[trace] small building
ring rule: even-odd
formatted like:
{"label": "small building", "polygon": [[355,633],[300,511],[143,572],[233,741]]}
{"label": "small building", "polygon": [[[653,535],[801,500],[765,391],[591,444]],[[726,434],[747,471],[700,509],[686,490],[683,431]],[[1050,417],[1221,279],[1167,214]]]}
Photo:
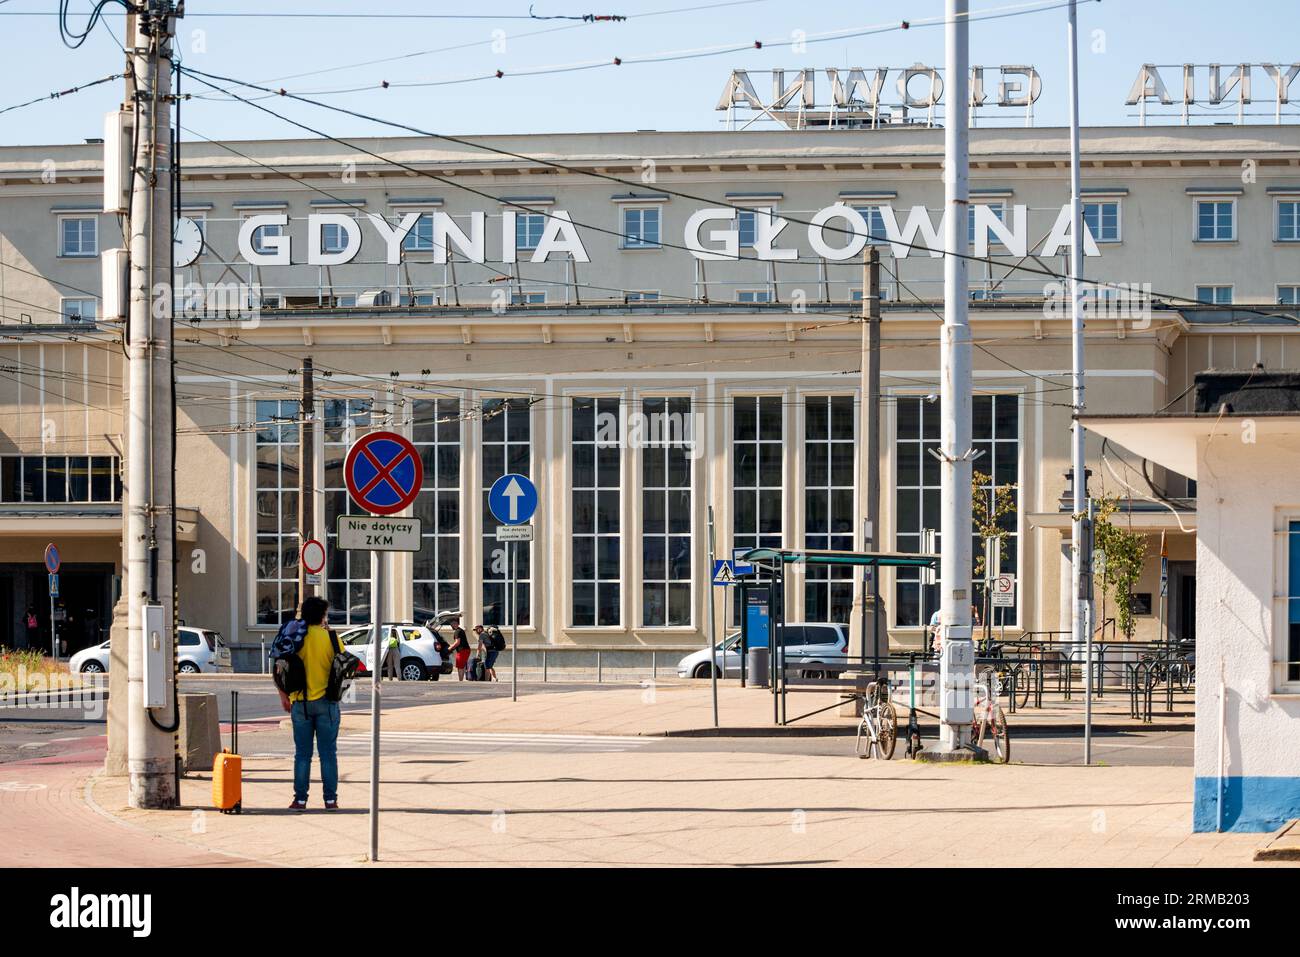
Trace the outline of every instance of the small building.
{"label": "small building", "polygon": [[1091,416],[1081,419],[1089,431],[1197,482],[1196,543],[1196,702],[1194,830],[1268,831],[1300,816],[1300,482],[1300,373],[1257,370],[1201,373],[1195,377],[1195,399],[1192,413]]}

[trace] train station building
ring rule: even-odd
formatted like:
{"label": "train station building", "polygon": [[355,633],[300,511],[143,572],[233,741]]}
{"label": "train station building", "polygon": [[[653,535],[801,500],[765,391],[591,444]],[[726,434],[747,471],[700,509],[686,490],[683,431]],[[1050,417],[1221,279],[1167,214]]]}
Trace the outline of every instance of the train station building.
{"label": "train station building", "polygon": [[[488,137],[468,146],[424,137],[184,143],[176,284],[177,496],[180,617],[254,646],[296,605],[301,365],[313,359],[314,520],[328,551],[323,589],[341,623],[369,621],[369,556],[335,548],[334,522],[350,508],[341,469],[349,443],[371,428],[401,431],[421,449],[425,480],[413,513],[422,519],[423,549],[395,558],[389,606],[404,620],[459,608],[468,623],[508,621],[505,562],[485,492],[507,470],[531,476],[542,500],[520,575],[520,639],[526,646],[678,649],[705,644],[710,506],[719,556],[755,546],[863,548],[867,416],[880,415],[882,511],[878,548],[918,552],[939,521],[939,349],[943,260],[936,254],[943,204],[943,130],[909,127]],[[1117,285],[1094,295],[1087,330],[1088,414],[1187,412],[1198,371],[1300,368],[1300,126],[1088,127],[1082,135],[1088,279]],[[49,618],[41,550],[56,540],[64,557],[63,608],[83,629],[70,651],[106,634],[121,581],[122,325],[103,254],[123,246],[119,216],[104,212],[102,145],[0,147],[0,643],[8,643],[29,606]],[[970,302],[974,345],[976,469],[1015,493],[1002,570],[1017,577],[1016,600],[994,620],[1009,636],[1069,629],[1070,319],[1060,210],[1069,203],[1068,130],[988,127],[971,130]],[[1090,493],[1119,499],[1124,527],[1148,537],[1147,560],[1135,601],[1138,638],[1194,636],[1197,483],[1101,437],[1089,437]],[[882,581],[891,645],[917,648],[939,595],[916,571],[900,570]],[[846,621],[853,603],[854,579],[812,571],[789,580],[790,620]],[[870,242],[882,256],[882,394],[863,391],[863,248]],[[1159,543],[1164,539],[1170,576],[1161,602]]]}

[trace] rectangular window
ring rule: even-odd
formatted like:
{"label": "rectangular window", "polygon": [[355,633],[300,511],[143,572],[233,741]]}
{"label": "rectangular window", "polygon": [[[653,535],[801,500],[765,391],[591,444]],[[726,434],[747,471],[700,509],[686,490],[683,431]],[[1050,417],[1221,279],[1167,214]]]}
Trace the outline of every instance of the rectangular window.
{"label": "rectangular window", "polygon": [[405,306],[429,307],[438,305],[438,294],[430,292],[424,293],[417,292],[413,294],[405,292],[400,295],[400,305]]}
{"label": "rectangular window", "polygon": [[404,239],[402,244],[404,250],[413,252],[432,251],[434,247],[433,236],[433,220],[431,214],[422,213]]}
{"label": "rectangular window", "polygon": [[297,424],[299,405],[296,400],[256,400],[256,432],[255,513],[256,621],[258,625],[276,626],[294,617],[297,603],[297,574],[300,544],[298,529],[298,492],[300,453]]}
{"label": "rectangular window", "polygon": [[92,298],[66,298],[61,301],[61,312],[65,322],[93,322],[97,316],[97,300]]}
{"label": "rectangular window", "polygon": [[93,257],[97,255],[97,216],[65,216],[59,218],[59,256],[64,257]]}
{"label": "rectangular window", "polygon": [[1220,305],[1231,305],[1233,300],[1233,285],[1197,285],[1196,290],[1196,299],[1202,303]]}
{"label": "rectangular window", "polygon": [[863,216],[868,228],[868,245],[882,245],[887,243],[884,219],[879,205],[872,204],[852,207]]}
{"label": "rectangular window", "polygon": [[1278,200],[1276,204],[1277,216],[1276,240],[1280,242],[1300,242],[1300,200],[1290,200]]}
{"label": "rectangular window", "polygon": [[1083,219],[1096,242],[1120,242],[1120,203],[1117,199],[1083,203]]}
{"label": "rectangular window", "polygon": [[340,253],[346,248],[347,238],[347,232],[341,224],[335,223],[323,223],[321,234],[322,253]]}
{"label": "rectangular window", "polygon": [[[940,446],[940,406],[917,396],[900,396],[896,401],[895,494],[896,551],[913,553],[921,552],[925,529],[935,530],[935,550],[941,549],[940,463],[930,452]],[[978,395],[973,397],[973,447],[983,453],[974,462],[974,469],[991,477],[991,482],[1003,486],[1018,482],[1019,450],[1019,397],[1014,395]],[[899,627],[919,627],[925,625],[939,604],[938,585],[922,585],[920,571],[899,569],[896,578],[895,621]],[[1001,521],[1004,530],[1001,567],[1004,574],[1016,575],[1018,510]],[[1016,609],[997,609],[992,623],[1015,626]],[[983,615],[983,581],[972,583],[973,602]],[[973,561],[984,552],[982,541],[972,541]]]}
{"label": "rectangular window", "polygon": [[742,303],[767,303],[771,301],[771,293],[767,290],[762,290],[751,289],[747,290],[737,290],[736,297],[736,301]]}
{"label": "rectangular window", "polygon": [[621,447],[621,403],[617,397],[581,398],[572,399],[572,625],[577,626],[618,626],[621,622]]}
{"label": "rectangular window", "polygon": [[1283,668],[1284,680],[1288,683],[1300,682],[1300,521],[1292,521],[1288,522],[1287,549],[1288,577],[1287,598],[1287,622]]}
{"label": "rectangular window", "polygon": [[261,254],[274,252],[266,241],[271,238],[283,236],[284,232],[284,226],[277,224],[263,225],[254,230],[250,238],[252,247],[255,252]]}
{"label": "rectangular window", "polygon": [[1290,285],[1281,285],[1277,286],[1277,300],[1278,304],[1295,306],[1300,304],[1300,285],[1294,284]]}
{"label": "rectangular window", "polygon": [[739,210],[737,214],[737,224],[739,239],[739,247],[744,248],[750,248],[755,245],[757,233],[757,220],[759,212],[770,214],[772,210],[766,206],[753,209],[745,210]]}
{"label": "rectangular window", "polygon": [[622,249],[660,248],[660,211],[659,207],[635,208],[624,207],[622,211],[623,232]]}
{"label": "rectangular window", "polygon": [[[975,216],[976,203],[968,206],[968,242],[973,249],[976,239]],[[977,204],[988,207],[999,221],[1005,222],[1005,204],[1001,201],[990,202]],[[993,242],[991,234],[989,238]]]}
{"label": "rectangular window", "polygon": [[630,291],[626,293],[626,302],[643,302],[658,301],[659,297],[658,291]]}
{"label": "rectangular window", "polygon": [[510,622],[512,595],[508,586],[510,547],[516,548],[519,610],[518,621],[521,626],[529,626],[531,619],[531,544],[510,545],[496,541],[496,530],[500,524],[491,512],[488,503],[490,487],[504,474],[518,474],[531,478],[531,400],[523,397],[493,397],[482,401],[482,505],[483,537],[482,596],[484,623],[502,626]]}
{"label": "rectangular window", "polygon": [[546,216],[539,212],[521,212],[516,213],[516,248],[522,250],[535,249],[540,241],[544,231]]}
{"label": "rectangular window", "polygon": [[[805,469],[804,522],[804,547],[811,549],[853,550],[854,522],[855,457],[857,445],[853,395],[807,397],[804,404],[804,465]],[[805,575],[803,620],[817,622],[849,623],[853,597],[852,567],[809,566]]]}
{"label": "rectangular window", "polygon": [[[341,550],[337,548],[337,520],[340,515],[365,513],[351,501],[344,481],[344,462],[348,449],[356,439],[369,432],[372,424],[370,398],[328,398],[323,404],[323,438],[325,517],[327,554],[326,579],[326,596],[331,606],[330,621],[337,624],[370,623],[370,552],[362,550]],[[296,402],[283,403],[296,408]]]}
{"label": "rectangular window", "polygon": [[1229,199],[1220,200],[1197,200],[1195,204],[1196,214],[1195,237],[1197,241],[1206,242],[1234,241],[1236,237],[1235,222],[1235,200]]}
{"label": "rectangular window", "polygon": [[414,516],[421,520],[421,549],[413,558],[413,609],[415,622],[423,622],[443,611],[459,609],[461,603],[460,548],[460,526],[461,416],[459,398],[429,400],[414,400],[412,407],[412,441],[419,450],[423,468],[423,482],[413,507]]}
{"label": "rectangular window", "polygon": [[0,455],[0,503],[83,503],[120,501],[120,483],[118,479],[117,458],[108,456],[35,456]]}
{"label": "rectangular window", "polygon": [[684,397],[647,397],[642,403],[647,439],[642,455],[643,524],[642,528],[642,624],[648,627],[691,625],[692,558],[691,539],[692,450],[694,439],[692,432],[691,399]]}
{"label": "rectangular window", "polygon": [[[733,549],[751,549],[761,547],[781,547],[783,543],[783,491],[784,465],[783,396],[738,396],[733,399],[731,454],[733,499],[732,507]],[[733,596],[733,621],[740,621],[739,594]],[[761,573],[754,580],[766,580]]]}
{"label": "rectangular window", "polygon": [[526,291],[512,293],[511,300],[511,305],[522,305],[545,304],[546,300],[546,293],[543,291]]}

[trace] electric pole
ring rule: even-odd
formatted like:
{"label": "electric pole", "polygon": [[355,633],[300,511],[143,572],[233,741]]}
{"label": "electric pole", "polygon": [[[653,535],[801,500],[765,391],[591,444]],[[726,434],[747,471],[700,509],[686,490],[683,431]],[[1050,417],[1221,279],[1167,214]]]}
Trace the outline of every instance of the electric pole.
{"label": "electric pole", "polygon": [[[867,425],[866,525],[864,531],[864,551],[879,551],[880,531],[880,454],[881,390],[880,349],[881,327],[880,288],[880,257],[878,245],[871,241],[866,251],[863,297],[863,358],[863,410],[870,409]],[[871,626],[874,655],[878,665],[881,611],[874,599],[876,590],[873,586]],[[867,585],[869,577],[874,587],[878,581],[879,571],[878,567],[864,567],[863,584],[863,609],[868,607]],[[864,613],[863,660],[867,640]]]}
{"label": "electric pole", "polygon": [[134,116],[136,147],[133,158],[131,211],[129,220],[130,298],[127,340],[129,398],[127,496],[125,527],[128,601],[128,805],[143,808],[169,808],[177,804],[175,764],[174,581],[174,512],[173,295],[171,128],[171,41],[177,12],[168,0],[150,0],[127,19],[127,69],[135,77]]}
{"label": "electric pole", "polygon": [[300,406],[298,421],[299,453],[299,484],[298,519],[300,553],[298,567],[298,605],[299,609],[307,596],[319,594],[319,585],[308,585],[306,568],[301,558],[301,546],[315,537],[314,528],[314,471],[314,368],[312,356],[303,358]]}
{"label": "electric pole", "polygon": [[968,312],[969,133],[969,33],[968,0],[947,0],[945,31],[945,81],[948,89],[945,116],[944,320],[941,353],[941,575],[940,598],[942,649],[940,668],[940,754],[951,754],[968,745],[973,714],[973,688],[974,662],[971,621],[972,523],[971,479],[972,465],[972,352]]}
{"label": "electric pole", "polygon": [[1085,434],[1077,418],[1084,413],[1084,327],[1082,231],[1078,73],[1076,2],[1069,2],[1067,25],[1069,75],[1070,163],[1071,207],[1070,282],[1072,334],[1072,469],[1072,588],[1071,619],[1074,650],[1085,649],[1085,708],[1087,715],[1085,734],[1085,764],[1091,764],[1091,692],[1093,679],[1091,609],[1091,553],[1085,547],[1085,512],[1087,508],[1087,475],[1085,459]]}

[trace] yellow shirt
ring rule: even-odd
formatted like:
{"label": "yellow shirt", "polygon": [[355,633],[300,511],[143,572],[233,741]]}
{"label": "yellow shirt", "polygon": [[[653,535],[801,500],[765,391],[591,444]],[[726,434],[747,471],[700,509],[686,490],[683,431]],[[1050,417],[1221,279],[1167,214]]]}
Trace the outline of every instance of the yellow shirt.
{"label": "yellow shirt", "polygon": [[[298,653],[305,666],[307,685],[307,700],[312,701],[321,699],[326,693],[331,663],[336,653],[335,647],[326,627],[321,625],[313,625],[308,628],[302,647]],[[295,692],[290,695],[292,701],[302,701],[303,697],[301,692]]]}

